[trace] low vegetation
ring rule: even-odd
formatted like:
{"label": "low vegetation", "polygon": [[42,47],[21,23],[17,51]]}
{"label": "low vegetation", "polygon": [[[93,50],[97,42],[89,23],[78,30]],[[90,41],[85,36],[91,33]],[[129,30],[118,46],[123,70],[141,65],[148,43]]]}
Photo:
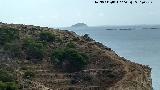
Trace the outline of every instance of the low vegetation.
{"label": "low vegetation", "polygon": [[68,72],[74,72],[79,71],[83,69],[87,63],[88,59],[88,56],[85,54],[80,52],[75,49],[71,48],[66,48],[64,49],[60,49],[54,50],[54,52],[52,54],[51,59],[52,61],[57,67],[62,69],[63,71]]}
{"label": "low vegetation", "polygon": [[0,70],[0,81],[5,82],[13,82],[15,79],[13,74],[5,70]]}
{"label": "low vegetation", "polygon": [[39,36],[39,38],[41,41],[50,42],[54,42],[56,38],[54,34],[49,32],[41,32]]}
{"label": "low vegetation", "polygon": [[[59,41],[60,42],[61,40],[52,33],[45,31],[40,32],[38,38],[30,37],[29,35],[29,38],[25,38],[21,40],[18,41],[21,41],[17,43],[11,41],[15,40],[19,38],[18,34],[19,35],[17,30],[9,28],[1,28],[0,33],[0,44],[4,45],[4,50],[12,57],[18,57],[24,56],[25,58],[26,59],[37,63],[38,62],[42,60],[47,54],[47,52],[44,52],[48,49],[53,49],[51,48],[46,48],[50,45],[49,43],[53,42],[55,43]],[[87,63],[88,58],[86,54],[82,53],[77,50],[76,49],[76,44],[72,42],[70,42],[65,45],[66,48],[64,49],[57,49],[52,51],[54,51],[52,54],[51,59],[54,64],[62,70],[66,72],[74,72],[79,71],[83,69]]]}
{"label": "low vegetation", "polygon": [[71,42],[70,42],[65,46],[68,48],[76,48],[76,47],[75,43]]}
{"label": "low vegetation", "polygon": [[13,42],[11,41],[15,40],[19,38],[19,35],[18,30],[11,28],[0,28],[0,45],[3,45],[9,42]]}
{"label": "low vegetation", "polygon": [[13,74],[9,72],[4,70],[0,70],[0,90],[18,90],[18,87],[16,83],[15,84],[15,79]]}
{"label": "low vegetation", "polygon": [[44,44],[41,42],[37,42],[39,41],[34,40],[31,38],[26,38],[24,41],[23,47],[25,50],[27,57],[28,60],[34,59],[41,60],[43,59],[44,53],[45,49],[44,51]]}
{"label": "low vegetation", "polygon": [[0,90],[18,90],[18,87],[16,83],[12,82],[0,82]]}
{"label": "low vegetation", "polygon": [[5,47],[4,45],[4,50],[8,53],[10,57],[14,58],[15,57],[20,58],[21,56],[21,48],[20,44],[14,43],[6,43]]}

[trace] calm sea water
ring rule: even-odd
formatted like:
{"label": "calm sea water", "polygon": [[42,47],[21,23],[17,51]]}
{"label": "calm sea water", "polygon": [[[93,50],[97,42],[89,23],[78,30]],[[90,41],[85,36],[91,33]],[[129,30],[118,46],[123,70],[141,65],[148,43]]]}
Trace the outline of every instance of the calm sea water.
{"label": "calm sea water", "polygon": [[[98,41],[111,48],[119,54],[119,55],[124,57],[134,62],[140,63],[142,64],[149,65],[152,69],[152,79],[154,90],[160,90],[160,26],[119,26],[106,26],[104,27],[97,27],[79,28],[65,28],[65,29],[76,32],[76,33],[80,35],[89,34],[89,36]],[[122,30],[119,30],[120,29]]]}

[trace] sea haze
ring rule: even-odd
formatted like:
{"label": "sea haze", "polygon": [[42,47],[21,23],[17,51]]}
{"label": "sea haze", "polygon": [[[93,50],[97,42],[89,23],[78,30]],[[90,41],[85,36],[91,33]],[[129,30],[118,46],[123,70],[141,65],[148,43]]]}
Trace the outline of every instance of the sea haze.
{"label": "sea haze", "polygon": [[152,68],[152,74],[153,86],[154,90],[159,90],[160,88],[160,59],[160,25],[140,25],[136,26],[109,26],[93,27],[89,27],[67,28],[62,28],[60,29],[65,29],[76,32],[78,35],[90,34],[88,35],[97,41],[101,42],[105,45],[113,49],[117,53],[121,56],[125,57],[127,59],[131,60],[131,61],[143,64],[148,65]]}

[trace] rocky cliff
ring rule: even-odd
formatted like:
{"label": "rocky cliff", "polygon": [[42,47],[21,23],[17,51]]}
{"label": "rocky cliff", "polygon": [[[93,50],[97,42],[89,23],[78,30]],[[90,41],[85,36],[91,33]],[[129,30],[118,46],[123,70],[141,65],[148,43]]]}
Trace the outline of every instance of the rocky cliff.
{"label": "rocky cliff", "polygon": [[[129,61],[124,58],[117,55],[113,50],[94,40],[87,35],[81,36],[78,35],[73,32],[70,32],[66,30],[60,30],[46,27],[42,27],[30,25],[16,24],[10,24],[0,23],[0,36],[1,40],[0,58],[0,68],[9,72],[12,72],[15,76],[15,80],[17,87],[21,90],[152,90],[151,69],[149,66],[136,63]],[[68,48],[74,48],[74,50],[70,52],[75,54],[71,55],[63,52],[57,55],[59,56],[68,55],[70,55],[63,58],[60,57],[52,59],[52,51],[56,51],[57,48],[61,49],[70,47]],[[83,54],[87,55],[87,61],[83,67],[79,69],[77,69],[82,62],[83,58],[85,57]],[[40,34],[44,32],[48,32],[55,36],[54,37],[49,34],[46,38],[40,36],[45,34]],[[78,64],[72,60],[82,60]],[[64,69],[68,68],[73,71],[68,72]],[[31,38],[26,42],[30,42],[26,44],[24,43],[27,38]],[[15,38],[9,38],[8,34]],[[72,58],[71,56],[77,56],[76,58]],[[56,64],[61,64],[58,68]],[[56,63],[57,60],[61,60],[60,62]],[[9,32],[10,30],[14,30],[14,32]],[[72,59],[71,62],[67,60]],[[75,66],[71,64],[77,64]],[[17,33],[15,36],[15,31]],[[31,45],[36,45],[32,47]],[[57,51],[54,55],[58,53]],[[28,48],[27,45],[30,45]],[[42,49],[42,45],[44,48]],[[39,52],[42,51],[43,53]]]}

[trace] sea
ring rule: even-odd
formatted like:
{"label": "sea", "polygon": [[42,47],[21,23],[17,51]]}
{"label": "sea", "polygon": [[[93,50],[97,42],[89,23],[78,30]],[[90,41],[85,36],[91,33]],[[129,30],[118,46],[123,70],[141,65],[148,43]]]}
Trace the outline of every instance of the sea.
{"label": "sea", "polygon": [[152,79],[153,89],[156,90],[160,90],[160,25],[124,25],[122,26],[110,26],[84,27],[74,27],[62,28],[60,29],[66,30],[73,31],[77,33],[78,35],[82,35],[87,34],[92,38],[97,41],[102,43],[106,46],[111,48],[120,56],[125,57],[125,58],[134,62],[146,65],[149,65],[152,69]]}

